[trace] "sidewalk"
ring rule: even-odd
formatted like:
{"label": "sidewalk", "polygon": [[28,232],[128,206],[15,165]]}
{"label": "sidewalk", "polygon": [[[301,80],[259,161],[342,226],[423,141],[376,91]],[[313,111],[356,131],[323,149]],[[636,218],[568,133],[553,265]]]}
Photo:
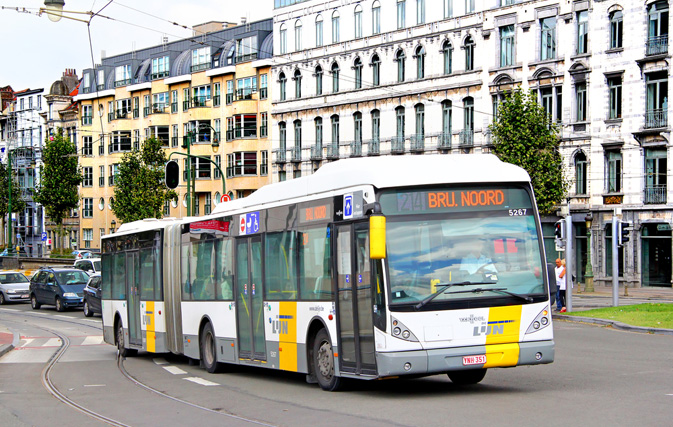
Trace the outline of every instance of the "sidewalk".
{"label": "sidewalk", "polygon": [[19,338],[18,334],[10,332],[5,326],[0,325],[0,358],[5,354],[13,349],[16,344],[18,344]]}

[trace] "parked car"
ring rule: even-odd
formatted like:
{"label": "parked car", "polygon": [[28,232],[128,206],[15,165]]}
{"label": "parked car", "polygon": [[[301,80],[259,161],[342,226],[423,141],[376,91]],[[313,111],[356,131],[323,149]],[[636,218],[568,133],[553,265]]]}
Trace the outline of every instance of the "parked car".
{"label": "parked car", "polygon": [[75,256],[75,259],[84,259],[88,258],[93,257],[93,253],[91,251],[87,250],[75,250],[71,252],[73,253],[71,254]]}
{"label": "parked car", "polygon": [[[22,256],[27,256],[27,254],[24,247],[20,247],[19,251],[19,255]],[[8,248],[7,248],[0,252],[0,256],[10,256]],[[16,253],[15,249],[11,255],[16,257]]]}
{"label": "parked car", "polygon": [[43,304],[48,305],[54,305],[59,312],[72,307],[82,307],[83,303],[83,290],[89,279],[89,275],[83,271],[72,267],[43,267],[33,277],[30,283],[30,300],[33,309],[39,309]]}
{"label": "parked car", "polygon": [[90,275],[94,273],[100,273],[101,269],[101,258],[89,258],[87,259],[75,260],[74,267],[86,272]]}
{"label": "parked car", "polygon": [[0,272],[0,304],[5,304],[9,302],[29,302],[29,279],[21,272],[10,271],[4,272]]}
{"label": "parked car", "polygon": [[93,273],[83,291],[83,312],[86,317],[91,317],[95,313],[102,313],[101,298],[101,277],[100,273]]}

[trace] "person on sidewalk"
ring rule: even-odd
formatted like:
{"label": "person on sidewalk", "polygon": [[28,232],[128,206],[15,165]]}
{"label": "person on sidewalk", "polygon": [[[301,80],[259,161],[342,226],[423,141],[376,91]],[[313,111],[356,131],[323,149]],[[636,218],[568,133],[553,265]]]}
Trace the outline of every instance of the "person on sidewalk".
{"label": "person on sidewalk", "polygon": [[556,310],[560,312],[565,312],[565,305],[566,283],[566,273],[565,266],[561,259],[557,258],[555,262],[556,264],[555,270],[557,289],[556,302],[557,306]]}

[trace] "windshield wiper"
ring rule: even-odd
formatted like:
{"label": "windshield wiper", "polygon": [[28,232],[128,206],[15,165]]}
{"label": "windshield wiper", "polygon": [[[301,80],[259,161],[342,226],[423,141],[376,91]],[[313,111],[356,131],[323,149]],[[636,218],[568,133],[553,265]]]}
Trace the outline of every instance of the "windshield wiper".
{"label": "windshield wiper", "polygon": [[[464,286],[473,285],[488,284],[492,282],[476,282],[464,281],[466,282],[449,283],[439,284],[435,286],[442,287],[435,292],[424,299],[415,306],[415,309],[418,310],[441,294],[448,290],[450,288],[456,286]],[[455,293],[466,292],[470,292],[468,291],[458,291]]]}
{"label": "windshield wiper", "polygon": [[527,302],[532,302],[534,301],[532,297],[519,294],[509,291],[505,288],[475,288],[475,289],[451,292],[450,294],[467,293],[479,293],[488,291],[497,292],[503,293],[517,298],[523,300]]}

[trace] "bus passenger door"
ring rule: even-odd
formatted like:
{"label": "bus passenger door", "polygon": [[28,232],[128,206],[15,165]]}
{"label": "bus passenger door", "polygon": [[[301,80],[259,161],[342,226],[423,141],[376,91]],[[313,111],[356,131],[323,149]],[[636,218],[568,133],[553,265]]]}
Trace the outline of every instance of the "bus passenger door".
{"label": "bus passenger door", "polygon": [[249,237],[236,240],[236,306],[238,325],[238,336],[239,358],[255,360],[266,360],[265,335],[263,320],[263,293],[261,269],[262,264],[261,255],[261,236]]}
{"label": "bus passenger door", "polygon": [[339,352],[342,371],[363,374],[376,374],[375,351],[373,333],[372,293],[371,284],[371,264],[369,256],[368,223],[364,222],[351,225],[336,226],[336,247],[335,254],[338,292],[337,297],[337,306],[339,333]]}
{"label": "bus passenger door", "polygon": [[141,317],[140,308],[139,277],[139,261],[138,251],[126,252],[126,283],[127,305],[128,321],[129,339],[129,343],[133,345],[142,345]]}

